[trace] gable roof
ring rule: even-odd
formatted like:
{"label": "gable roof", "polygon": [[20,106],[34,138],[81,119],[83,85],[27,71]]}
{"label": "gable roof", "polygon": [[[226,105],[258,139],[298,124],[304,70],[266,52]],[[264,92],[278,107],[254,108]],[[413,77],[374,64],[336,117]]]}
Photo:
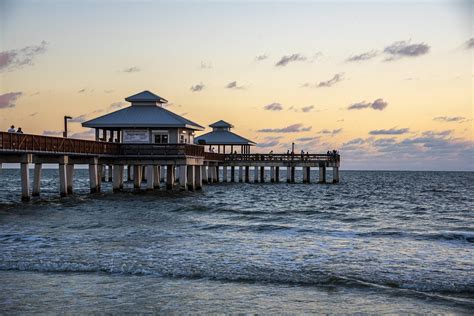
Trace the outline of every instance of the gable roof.
{"label": "gable roof", "polygon": [[147,90],[141,92],[131,96],[125,98],[126,101],[131,102],[153,102],[164,103],[168,102],[167,100]]}
{"label": "gable roof", "polygon": [[200,141],[204,141],[206,145],[207,144],[212,145],[256,145],[256,143],[227,130],[216,130],[218,131],[213,131],[197,137],[196,136],[194,141],[196,144]]}
{"label": "gable roof", "polygon": [[222,120],[220,120],[210,125],[209,126],[209,127],[216,128],[231,128],[235,127],[231,124]]}
{"label": "gable roof", "polygon": [[82,127],[101,128],[117,128],[134,127],[177,128],[186,128],[196,130],[204,130],[204,127],[196,123],[174,113],[159,106],[148,106],[144,107],[136,106],[129,106],[129,107],[116,111],[82,123]]}

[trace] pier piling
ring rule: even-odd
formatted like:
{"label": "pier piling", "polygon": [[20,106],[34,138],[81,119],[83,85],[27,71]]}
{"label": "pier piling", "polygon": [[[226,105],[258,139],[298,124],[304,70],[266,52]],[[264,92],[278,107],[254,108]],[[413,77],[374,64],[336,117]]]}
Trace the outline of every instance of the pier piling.
{"label": "pier piling", "polygon": [[34,169],[33,188],[32,196],[36,196],[34,197],[40,196],[41,175],[42,171],[42,164],[40,163],[35,163]]}

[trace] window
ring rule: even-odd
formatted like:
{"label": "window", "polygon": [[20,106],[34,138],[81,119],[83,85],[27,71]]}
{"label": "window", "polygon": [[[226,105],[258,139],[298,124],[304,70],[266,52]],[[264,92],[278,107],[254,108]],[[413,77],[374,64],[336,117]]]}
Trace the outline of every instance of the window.
{"label": "window", "polygon": [[180,137],[180,143],[185,143],[185,138],[183,134],[181,134]]}
{"label": "window", "polygon": [[154,143],[161,144],[167,144],[168,142],[168,135],[166,134],[155,134],[154,137]]}

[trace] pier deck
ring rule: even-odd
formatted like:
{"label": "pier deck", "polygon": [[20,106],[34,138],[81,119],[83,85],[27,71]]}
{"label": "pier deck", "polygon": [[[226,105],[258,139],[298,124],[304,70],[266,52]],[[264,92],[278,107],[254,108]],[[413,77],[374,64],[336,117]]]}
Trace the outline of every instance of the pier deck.
{"label": "pier deck", "polygon": [[[134,189],[140,189],[144,180],[146,180],[146,188],[150,190],[159,188],[163,179],[167,189],[179,188],[190,190],[198,190],[202,188],[203,183],[210,183],[231,181],[250,182],[250,166],[254,171],[253,182],[264,182],[266,167],[270,172],[270,180],[278,183],[280,179],[280,167],[286,168],[287,182],[291,183],[295,182],[295,167],[303,167],[303,182],[310,183],[310,168],[319,168],[319,183],[326,183],[326,168],[333,168],[333,183],[339,183],[340,156],[331,154],[263,154],[253,153],[233,154],[213,153],[204,151],[205,146],[188,144],[129,144],[75,139],[37,135],[0,132],[0,169],[2,163],[21,163],[22,200],[30,200],[29,165],[34,163],[33,196],[38,196],[40,192],[41,167],[43,163],[59,163],[59,184],[61,197],[73,193],[72,180],[74,173],[74,164],[85,164],[89,166],[89,176],[91,193],[100,191],[102,181],[113,181],[114,192],[123,189],[124,177],[124,170],[127,169],[127,179],[134,182]],[[174,185],[177,179],[179,185]]]}

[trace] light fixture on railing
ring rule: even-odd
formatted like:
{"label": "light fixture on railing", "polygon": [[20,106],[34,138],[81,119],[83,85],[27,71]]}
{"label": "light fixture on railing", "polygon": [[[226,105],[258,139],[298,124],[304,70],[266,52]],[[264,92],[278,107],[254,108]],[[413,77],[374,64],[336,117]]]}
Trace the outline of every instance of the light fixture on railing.
{"label": "light fixture on railing", "polygon": [[68,119],[72,119],[72,117],[70,116],[64,116],[64,128],[63,137],[66,138],[68,137],[67,122]]}

